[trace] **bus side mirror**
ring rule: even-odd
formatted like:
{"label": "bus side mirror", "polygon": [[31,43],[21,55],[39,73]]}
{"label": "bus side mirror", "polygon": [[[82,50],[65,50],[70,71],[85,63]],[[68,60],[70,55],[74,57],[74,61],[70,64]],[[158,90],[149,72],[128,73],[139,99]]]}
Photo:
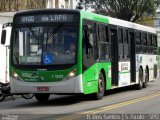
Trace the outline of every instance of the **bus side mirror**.
{"label": "bus side mirror", "polygon": [[4,45],[6,41],[6,30],[2,30],[1,40],[1,44]]}

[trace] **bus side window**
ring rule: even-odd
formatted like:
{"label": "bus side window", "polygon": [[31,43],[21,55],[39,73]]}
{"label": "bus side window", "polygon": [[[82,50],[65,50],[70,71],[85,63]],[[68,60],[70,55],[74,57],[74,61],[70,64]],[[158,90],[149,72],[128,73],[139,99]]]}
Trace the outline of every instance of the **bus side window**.
{"label": "bus side window", "polygon": [[147,46],[151,46],[152,36],[153,35],[148,34],[147,45]]}
{"label": "bus side window", "polygon": [[152,43],[152,47],[154,54],[157,54],[158,50],[157,52],[157,36],[155,35],[153,35]]}
{"label": "bus side window", "polygon": [[83,54],[82,52],[83,56],[83,71],[84,71],[95,63],[96,60],[97,62],[98,56],[98,50],[97,39],[96,24],[95,22],[89,20],[85,20],[84,18],[83,22],[83,26],[82,33],[83,33],[82,38],[82,45],[83,51],[82,49]]}
{"label": "bus side window", "polygon": [[145,33],[144,32],[142,38],[143,42],[143,46],[146,46],[147,44],[147,34]]}
{"label": "bus side window", "polygon": [[100,52],[99,50],[100,56],[100,60],[103,61],[109,60],[109,46],[108,31],[108,27],[104,24],[99,24],[99,40],[100,38],[99,44],[100,50],[99,48]]}
{"label": "bus side window", "polygon": [[142,33],[142,49],[143,53],[148,53],[147,42],[147,33]]}
{"label": "bus side window", "polygon": [[136,32],[136,45],[141,45],[141,33],[140,32]]}
{"label": "bus side window", "polygon": [[152,41],[152,35],[148,33],[147,41],[148,53],[152,53],[152,49],[151,45]]}
{"label": "bus side window", "polygon": [[83,48],[85,49],[85,53],[88,55],[89,41],[89,30],[88,25],[84,25],[83,28]]}
{"label": "bus side window", "polygon": [[123,47],[123,28],[119,28],[118,31],[118,40],[119,42],[118,47],[119,51],[118,49],[119,53],[119,60],[123,60],[123,55],[124,57],[123,52],[124,54]]}
{"label": "bus side window", "polygon": [[130,52],[129,47],[129,43],[128,34],[128,30],[124,29],[123,32],[124,37],[123,38],[124,54],[124,60],[128,60],[130,57],[130,55],[129,50]]}
{"label": "bus side window", "polygon": [[123,43],[125,44],[128,44],[128,30],[124,29],[123,32],[123,37],[124,35],[123,39]]}
{"label": "bus side window", "polygon": [[106,26],[105,29],[105,39],[107,44],[106,47],[107,47],[106,50],[107,48],[106,55],[106,59],[109,60],[110,60],[110,58],[111,54],[110,49],[109,37],[108,33],[109,35],[108,30],[108,26]]}
{"label": "bus side window", "polygon": [[154,47],[157,47],[157,38],[155,34],[153,37],[153,38],[155,42],[154,45]]}
{"label": "bus side window", "polygon": [[152,47],[156,46],[155,45],[155,42],[154,35],[152,35]]}

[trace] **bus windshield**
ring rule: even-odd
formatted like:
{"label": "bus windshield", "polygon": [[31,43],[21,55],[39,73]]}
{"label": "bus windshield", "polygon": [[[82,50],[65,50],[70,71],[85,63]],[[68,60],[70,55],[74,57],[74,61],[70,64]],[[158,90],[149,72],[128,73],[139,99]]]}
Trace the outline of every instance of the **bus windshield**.
{"label": "bus windshield", "polygon": [[56,65],[71,64],[75,64],[76,60],[77,42],[77,35],[76,28],[75,26],[59,24],[59,25],[54,26],[50,26],[30,27],[25,27],[15,28],[14,34],[13,45],[13,63],[16,65]]}

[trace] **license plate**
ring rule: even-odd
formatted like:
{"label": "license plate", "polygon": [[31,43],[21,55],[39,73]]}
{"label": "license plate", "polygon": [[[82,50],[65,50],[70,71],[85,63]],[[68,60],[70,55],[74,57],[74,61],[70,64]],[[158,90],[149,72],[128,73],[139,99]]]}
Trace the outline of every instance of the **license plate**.
{"label": "license plate", "polygon": [[47,87],[37,87],[37,91],[42,92],[50,91],[49,90],[49,88]]}

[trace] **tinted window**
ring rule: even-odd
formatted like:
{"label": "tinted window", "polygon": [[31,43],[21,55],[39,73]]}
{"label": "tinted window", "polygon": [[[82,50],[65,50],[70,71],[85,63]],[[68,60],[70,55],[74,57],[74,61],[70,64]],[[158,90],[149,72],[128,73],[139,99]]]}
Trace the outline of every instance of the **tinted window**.
{"label": "tinted window", "polygon": [[151,46],[152,40],[152,35],[150,34],[148,34],[147,45],[147,46]]}
{"label": "tinted window", "polygon": [[55,26],[29,27],[20,28],[16,28],[14,33],[13,48],[13,60],[14,64],[19,65],[56,65],[71,64],[75,64],[76,60],[77,39],[77,33],[75,27],[70,26],[66,25],[59,25]]}
{"label": "tinted window", "polygon": [[136,32],[136,45],[141,45],[141,33],[140,32]]}
{"label": "tinted window", "polygon": [[147,34],[145,33],[142,34],[143,45],[146,46],[147,44]]}
{"label": "tinted window", "polygon": [[119,43],[123,43],[123,29],[121,27],[118,31]]}
{"label": "tinted window", "polygon": [[123,32],[124,38],[124,42],[123,40],[124,44],[128,44],[128,30],[123,29],[125,30]]}

